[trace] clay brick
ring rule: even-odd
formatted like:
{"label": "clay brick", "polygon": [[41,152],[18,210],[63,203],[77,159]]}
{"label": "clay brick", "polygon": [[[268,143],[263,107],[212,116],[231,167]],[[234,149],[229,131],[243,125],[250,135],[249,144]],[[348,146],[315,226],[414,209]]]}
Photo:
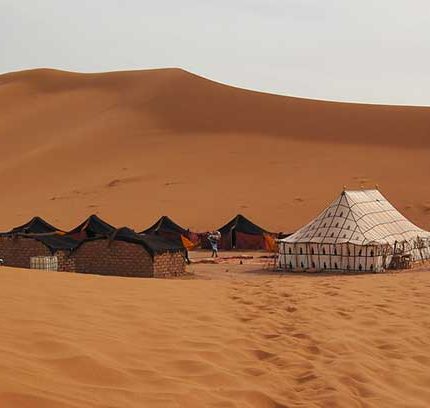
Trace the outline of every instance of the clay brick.
{"label": "clay brick", "polygon": [[[125,276],[156,277],[162,278],[181,275],[185,272],[185,262],[182,253],[170,253],[158,254],[153,257],[140,245],[118,241],[110,242],[106,240],[97,240],[84,243],[75,251],[58,251],[54,254],[58,260],[58,271],[65,271]],[[7,237],[0,237],[0,255],[4,260],[4,265],[11,266],[29,268],[31,256],[48,256],[52,255],[49,249],[43,244],[33,239],[18,237],[11,238]]]}

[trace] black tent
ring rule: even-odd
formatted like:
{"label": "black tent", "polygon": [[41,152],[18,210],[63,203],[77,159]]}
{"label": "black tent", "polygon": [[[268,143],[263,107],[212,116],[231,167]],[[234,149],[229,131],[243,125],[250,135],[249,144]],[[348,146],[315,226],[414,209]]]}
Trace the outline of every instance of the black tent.
{"label": "black tent", "polygon": [[93,238],[99,236],[106,236],[110,235],[115,232],[116,228],[101,219],[96,215],[92,215],[83,222],[75,228],[68,232],[67,235],[73,238],[78,240],[82,240],[88,238]]}
{"label": "black tent", "polygon": [[127,227],[123,227],[116,230],[108,239],[128,242],[136,244],[141,245],[153,256],[156,254],[167,252],[184,252],[185,250],[183,245],[174,241],[166,239],[160,236],[155,235],[143,234],[139,234]]}
{"label": "black tent", "polygon": [[259,226],[255,224],[239,213],[236,217],[217,230],[221,233],[220,249],[266,249],[266,242],[265,235],[269,233]]}
{"label": "black tent", "polygon": [[41,218],[37,216],[33,218],[28,222],[20,226],[14,228],[5,234],[38,234],[57,233],[61,233],[62,231],[55,227],[50,224]]}
{"label": "black tent", "polygon": [[190,235],[189,230],[184,229],[173,221],[167,216],[162,216],[156,223],[147,229],[141,232],[141,234],[145,234],[156,235],[169,239],[179,241],[181,240],[181,235],[187,237],[188,239]]}
{"label": "black tent", "polygon": [[44,244],[53,254],[59,250],[67,250],[72,251],[76,249],[80,242],[70,237],[65,235],[51,234],[17,234],[20,236],[30,239],[34,239]]}

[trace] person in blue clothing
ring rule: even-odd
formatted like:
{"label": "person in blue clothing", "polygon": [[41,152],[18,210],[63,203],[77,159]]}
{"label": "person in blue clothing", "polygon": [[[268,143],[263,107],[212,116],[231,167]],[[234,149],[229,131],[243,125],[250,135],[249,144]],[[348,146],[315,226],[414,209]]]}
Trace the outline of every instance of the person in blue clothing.
{"label": "person in blue clothing", "polygon": [[221,233],[218,231],[214,231],[208,234],[208,240],[211,246],[212,250],[211,258],[212,257],[218,257],[218,244],[221,238]]}

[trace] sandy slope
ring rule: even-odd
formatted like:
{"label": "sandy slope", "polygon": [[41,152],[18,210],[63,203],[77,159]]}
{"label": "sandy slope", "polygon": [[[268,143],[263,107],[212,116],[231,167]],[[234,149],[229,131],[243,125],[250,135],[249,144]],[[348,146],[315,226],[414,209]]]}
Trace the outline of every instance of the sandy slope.
{"label": "sandy slope", "polygon": [[221,266],[193,266],[194,271],[214,279],[170,281],[102,277],[0,268],[0,404],[1,408],[100,407],[254,407],[428,407],[430,403],[429,307],[430,274],[421,272],[343,277],[262,275],[255,273],[250,265]]}
{"label": "sandy slope", "polygon": [[0,183],[2,190],[0,228],[5,229],[22,222],[36,213],[65,228],[75,225],[90,213],[97,213],[115,224],[127,224],[138,229],[148,226],[159,215],[167,213],[186,226],[204,230],[218,226],[237,212],[242,212],[269,229],[287,231],[298,227],[334,198],[343,187],[373,186],[376,182],[399,209],[423,227],[430,228],[430,159],[430,108],[377,106],[324,102],[277,96],[243,90],[215,83],[178,69],[160,70],[95,74],[79,74],[48,70],[23,71],[0,76],[0,139],[2,150],[0,166]]}

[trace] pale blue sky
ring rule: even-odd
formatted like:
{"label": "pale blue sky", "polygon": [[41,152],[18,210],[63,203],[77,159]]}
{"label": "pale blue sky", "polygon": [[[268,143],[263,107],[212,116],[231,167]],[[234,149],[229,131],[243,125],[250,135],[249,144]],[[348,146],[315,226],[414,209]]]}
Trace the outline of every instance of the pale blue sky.
{"label": "pale blue sky", "polygon": [[322,99],[379,103],[430,105],[430,2],[425,0],[160,0],[0,0],[0,73],[38,67],[49,67],[75,71],[90,72],[168,67],[180,67],[200,75],[228,84],[268,92]]}

